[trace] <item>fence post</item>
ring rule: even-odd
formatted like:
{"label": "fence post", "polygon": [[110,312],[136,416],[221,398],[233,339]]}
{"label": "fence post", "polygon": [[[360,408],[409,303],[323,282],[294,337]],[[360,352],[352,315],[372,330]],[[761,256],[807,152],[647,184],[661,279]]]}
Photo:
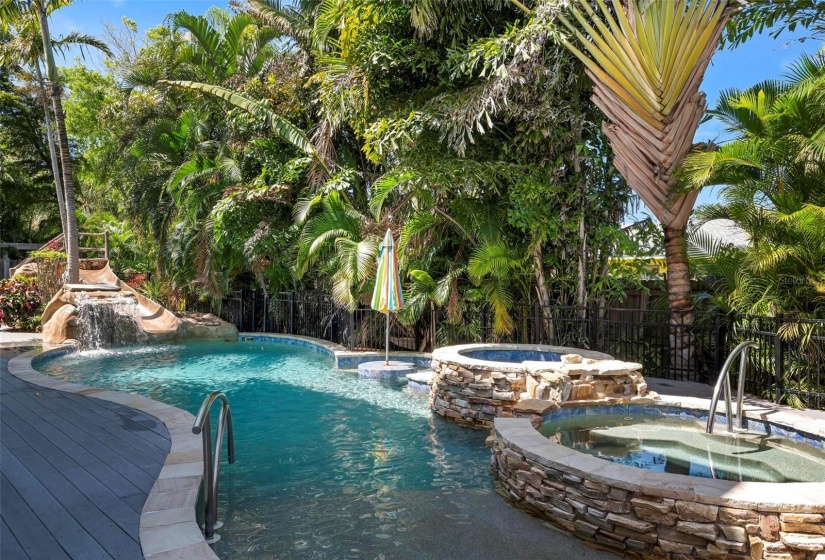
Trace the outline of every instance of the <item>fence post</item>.
{"label": "fence post", "polygon": [[[594,301],[589,310],[591,315],[590,320],[590,331],[589,336],[590,350],[597,350],[599,336],[598,335],[598,305]],[[588,309],[585,306],[585,311]]]}
{"label": "fence post", "polygon": [[354,334],[355,323],[354,316],[354,312],[348,310],[348,337],[347,346],[350,351],[352,351],[354,347],[355,333]]}
{"label": "fence post", "polygon": [[104,240],[104,256],[107,261],[109,260],[109,233],[107,229],[103,234]]}
{"label": "fence post", "polygon": [[[723,357],[725,353],[722,331],[725,322],[720,320],[720,315],[718,310],[714,309],[713,313],[714,335],[714,362],[713,367],[714,371],[718,373],[721,367],[724,358]],[[716,376],[709,376],[708,382],[712,383],[716,381]]]}
{"label": "fence post", "polygon": [[534,344],[541,344],[541,339],[542,329],[540,313],[540,305],[537,299],[534,303],[534,327],[533,331],[534,335]]}
{"label": "fence post", "polygon": [[482,339],[482,343],[487,343],[487,317],[486,310],[484,306],[482,306],[481,310],[482,318],[481,316],[482,322],[482,333],[481,331]]}
{"label": "fence post", "polygon": [[437,329],[437,320],[436,311],[434,303],[430,300],[431,325],[430,323],[431,348],[430,349],[431,352],[436,349],[437,335],[436,331]]}
{"label": "fence post", "polygon": [[252,291],[252,295],[251,299],[252,303],[251,316],[252,332],[256,332],[257,327],[256,314],[256,310],[257,290],[253,288]]}
{"label": "fence post", "polygon": [[295,334],[294,321],[294,307],[295,292],[289,292],[289,334],[293,335]]}
{"label": "fence post", "polygon": [[268,298],[266,289],[263,292],[263,317],[262,332],[267,332],[267,302]]}
{"label": "fence post", "polygon": [[784,351],[780,333],[779,335],[780,328],[784,321],[783,314],[779,313],[776,317],[775,342],[775,402],[779,404],[782,397],[784,369]]}

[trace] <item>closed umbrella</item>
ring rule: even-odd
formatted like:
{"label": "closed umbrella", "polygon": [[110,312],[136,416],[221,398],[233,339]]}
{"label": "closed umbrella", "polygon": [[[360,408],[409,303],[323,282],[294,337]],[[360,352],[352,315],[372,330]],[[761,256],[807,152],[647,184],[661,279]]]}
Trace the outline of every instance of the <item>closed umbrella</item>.
{"label": "closed umbrella", "polygon": [[380,247],[376,280],[371,304],[372,308],[387,315],[386,332],[386,345],[385,362],[389,365],[388,353],[389,349],[389,313],[399,311],[404,305],[402,289],[398,267],[398,261],[391,232],[388,228]]}

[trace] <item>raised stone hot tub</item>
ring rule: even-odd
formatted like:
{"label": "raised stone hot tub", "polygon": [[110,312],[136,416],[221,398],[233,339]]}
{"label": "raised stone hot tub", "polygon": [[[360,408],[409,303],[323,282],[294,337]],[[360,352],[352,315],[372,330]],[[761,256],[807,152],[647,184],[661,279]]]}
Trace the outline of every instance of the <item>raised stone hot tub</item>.
{"label": "raised stone hot tub", "polygon": [[436,414],[464,425],[476,428],[490,428],[497,417],[528,417],[537,425],[546,411],[582,404],[644,403],[653,401],[641,374],[642,365],[615,360],[607,354],[574,348],[538,345],[470,344],[440,348],[434,351],[431,366],[434,373],[431,392],[431,407]]}
{"label": "raised stone hot tub", "polygon": [[[527,419],[497,418],[492,439],[492,470],[498,492],[509,502],[593,544],[629,558],[665,560],[711,559],[742,560],[825,560],[825,481],[821,477],[822,470],[809,472],[805,482],[772,482],[744,481],[729,472],[726,480],[716,478],[721,466],[710,461],[712,478],[703,478],[691,469],[690,474],[673,474],[665,463],[663,472],[641,469],[638,462],[615,463],[578,450],[596,441],[585,442],[578,433],[572,448],[536,430]],[[760,447],[772,438],[791,439],[790,460],[767,462],[785,473],[794,473],[798,464],[825,449],[825,413],[800,412],[780,407],[749,406],[745,415],[745,426]],[[548,427],[565,421],[580,426],[594,425],[586,419],[608,413],[615,416],[660,415],[649,427],[659,435],[669,421],[706,421],[709,402],[702,399],[677,399],[667,402],[645,405],[583,406],[552,411],[544,415]],[[734,461],[747,461],[760,454],[746,446],[733,448]],[[699,433],[703,438],[740,438],[730,435],[706,436],[700,426]],[[691,461],[700,459],[704,452],[694,447]],[[716,426],[725,425],[720,413]]]}

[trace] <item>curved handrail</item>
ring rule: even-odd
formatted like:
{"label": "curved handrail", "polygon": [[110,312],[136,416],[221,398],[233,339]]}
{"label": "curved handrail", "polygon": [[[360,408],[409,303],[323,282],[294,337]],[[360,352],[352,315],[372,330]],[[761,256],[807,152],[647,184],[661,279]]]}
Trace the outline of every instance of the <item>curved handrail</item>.
{"label": "curved handrail", "polygon": [[[220,538],[214,532],[218,523],[218,492],[220,469],[220,460],[224,434],[226,432],[227,440],[228,461],[231,465],[235,461],[234,438],[229,401],[221,391],[214,391],[205,398],[199,410],[192,429],[193,434],[202,434],[203,442],[204,469],[203,484],[205,517],[204,532],[207,543],[215,543]],[[216,400],[221,400],[221,407],[218,419],[214,453],[212,449],[211,424],[211,409]]]}
{"label": "curved handrail", "polygon": [[732,400],[729,370],[737,356],[740,356],[740,365],[737,383],[737,429],[742,431],[743,421],[744,375],[747,365],[747,353],[749,348],[758,348],[758,344],[754,341],[744,341],[735,347],[726,360],[723,365],[713,391],[706,428],[706,433],[711,434],[714,428],[716,411],[720,394],[723,388],[725,392],[726,414],[727,432],[734,433],[732,413]]}

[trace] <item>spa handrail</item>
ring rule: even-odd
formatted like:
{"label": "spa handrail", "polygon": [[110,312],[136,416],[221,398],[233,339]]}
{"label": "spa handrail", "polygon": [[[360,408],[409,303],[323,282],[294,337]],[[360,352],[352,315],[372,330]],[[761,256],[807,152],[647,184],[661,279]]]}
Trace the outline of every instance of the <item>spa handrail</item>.
{"label": "spa handrail", "polygon": [[734,433],[731,388],[729,370],[737,356],[740,356],[740,364],[737,385],[737,401],[736,430],[743,430],[743,408],[745,373],[747,366],[747,356],[749,348],[758,348],[758,344],[753,341],[744,341],[735,347],[726,360],[723,365],[713,391],[706,428],[706,433],[711,434],[714,428],[716,411],[720,393],[724,389],[725,395],[725,411],[727,427],[727,432]]}
{"label": "spa handrail", "polygon": [[[232,464],[235,460],[233,431],[230,406],[227,398],[221,391],[214,391],[208,395],[203,402],[194,423],[192,430],[193,434],[202,434],[203,442],[204,473],[203,477],[204,505],[205,518],[204,531],[206,543],[215,543],[220,538],[213,532],[219,527],[218,514],[218,493],[220,470],[220,461],[224,432],[227,436],[228,463]],[[216,400],[221,400],[221,407],[218,420],[214,451],[211,434],[211,420],[210,413],[212,406]]]}

